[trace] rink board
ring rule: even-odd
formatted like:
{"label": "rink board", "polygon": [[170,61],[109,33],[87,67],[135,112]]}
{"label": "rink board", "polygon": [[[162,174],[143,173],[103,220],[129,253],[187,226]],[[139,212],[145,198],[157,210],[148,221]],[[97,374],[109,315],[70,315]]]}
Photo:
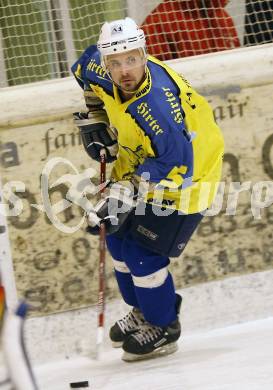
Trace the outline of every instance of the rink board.
{"label": "rink board", "polygon": [[[50,197],[52,204],[64,199],[71,185],[68,180],[55,185],[55,181],[69,174],[82,173],[91,166],[97,172],[95,183],[98,179],[98,164],[91,162],[83,150],[77,130],[73,124],[71,113],[84,108],[80,90],[73,79],[65,79],[0,90],[0,98],[3,105],[0,117],[0,169],[3,189],[11,181],[19,181],[25,185],[25,190],[16,194],[22,202],[22,212],[17,216],[9,216],[1,221],[0,238],[7,243],[7,227],[11,249],[11,257],[7,251],[1,252],[1,259],[5,272],[5,281],[15,280],[18,297],[26,297],[33,307],[33,315],[41,315],[85,307],[97,303],[98,240],[86,234],[84,224],[75,232],[70,234],[62,232],[52,225],[44,212],[33,206],[42,204],[40,176],[45,166],[52,158],[61,157],[74,165],[61,163],[53,169],[50,178]],[[263,180],[269,187],[267,195],[273,197],[270,185],[273,179],[273,127],[272,100],[273,78],[272,71],[273,45],[225,53],[201,56],[197,58],[172,61],[170,65],[186,77],[196,89],[205,95],[212,105],[216,119],[223,131],[226,146],[225,151],[223,177],[225,184],[225,194],[221,212],[214,217],[206,217],[198,229],[184,253],[183,258],[174,259],[171,266],[177,289],[227,277],[272,269],[273,265],[272,229],[273,225],[273,205],[266,207],[261,213],[261,219],[253,218],[251,207],[252,187]],[[241,193],[235,216],[226,216],[227,194],[231,189],[230,182],[250,183],[249,190]],[[58,220],[67,227],[76,226],[81,220],[84,211],[76,204],[72,204],[58,214]],[[107,295],[109,300],[119,297],[110,258],[107,260]],[[15,292],[10,291],[8,299],[12,303]],[[3,199],[5,204],[6,198],[5,192]]]}

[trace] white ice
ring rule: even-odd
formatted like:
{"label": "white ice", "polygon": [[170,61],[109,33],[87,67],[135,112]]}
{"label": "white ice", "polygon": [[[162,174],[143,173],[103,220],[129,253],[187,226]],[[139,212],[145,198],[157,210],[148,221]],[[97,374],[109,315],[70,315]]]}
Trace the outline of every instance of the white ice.
{"label": "white ice", "polygon": [[69,382],[89,380],[90,389],[97,390],[214,390],[273,390],[273,317],[196,334],[182,336],[179,342],[179,351],[170,356],[136,363],[126,363],[121,360],[122,351],[118,349],[112,349],[107,346],[99,362],[88,358],[82,358],[44,365],[34,368],[41,390],[69,390]]}

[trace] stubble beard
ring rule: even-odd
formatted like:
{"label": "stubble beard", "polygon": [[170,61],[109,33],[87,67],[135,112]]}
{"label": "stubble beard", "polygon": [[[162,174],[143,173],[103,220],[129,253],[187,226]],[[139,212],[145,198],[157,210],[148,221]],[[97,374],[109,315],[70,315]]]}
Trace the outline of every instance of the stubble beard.
{"label": "stubble beard", "polygon": [[121,80],[120,85],[121,89],[129,93],[135,91],[137,89],[137,85],[135,81],[126,82],[122,81]]}

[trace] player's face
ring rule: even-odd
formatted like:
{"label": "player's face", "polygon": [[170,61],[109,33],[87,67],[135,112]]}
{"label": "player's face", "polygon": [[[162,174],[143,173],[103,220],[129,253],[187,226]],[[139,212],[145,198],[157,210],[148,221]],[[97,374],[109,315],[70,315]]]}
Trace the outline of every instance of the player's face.
{"label": "player's face", "polygon": [[106,60],[106,66],[112,77],[114,83],[120,86],[122,90],[130,92],[136,91],[143,79],[145,74],[145,70],[146,58],[141,50],[136,49],[124,53],[109,55]]}

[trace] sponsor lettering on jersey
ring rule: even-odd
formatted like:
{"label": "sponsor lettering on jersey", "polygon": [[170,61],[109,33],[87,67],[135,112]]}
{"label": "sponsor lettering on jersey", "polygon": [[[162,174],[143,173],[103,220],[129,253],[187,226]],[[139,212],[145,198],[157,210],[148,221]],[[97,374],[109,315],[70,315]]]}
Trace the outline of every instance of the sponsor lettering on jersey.
{"label": "sponsor lettering on jersey", "polygon": [[146,92],[148,92],[151,86],[151,80],[150,73],[151,72],[147,71],[147,82],[145,86],[140,91],[136,93],[136,98],[138,98],[146,94]]}
{"label": "sponsor lettering on jersey", "polygon": [[146,202],[150,204],[154,204],[159,206],[162,207],[166,206],[166,207],[170,206],[169,207],[175,206],[175,202],[174,200],[166,199],[160,199],[160,200],[152,198],[147,198]]}
{"label": "sponsor lettering on jersey", "polygon": [[87,66],[87,70],[92,71],[93,71],[98,75],[103,77],[104,78],[107,74],[107,73],[103,68],[103,67],[96,62],[95,59],[91,59]]}
{"label": "sponsor lettering on jersey", "polygon": [[136,94],[137,99],[138,98],[143,95],[144,95],[147,90],[148,92],[148,90],[150,86],[148,83],[142,90],[137,93]]}
{"label": "sponsor lettering on jersey", "polygon": [[191,86],[187,79],[182,75],[181,74],[179,75],[180,77],[184,82],[188,88],[191,88]]}
{"label": "sponsor lettering on jersey", "polygon": [[149,126],[151,127],[152,131],[154,131],[156,135],[163,134],[163,129],[159,126],[158,121],[150,114],[151,110],[148,105],[147,102],[142,102],[137,106],[137,110],[138,114],[142,116],[147,123],[148,121]]}
{"label": "sponsor lettering on jersey", "polygon": [[176,123],[181,124],[183,121],[183,114],[181,108],[181,106],[177,98],[173,93],[170,88],[162,87],[163,92],[164,90],[165,95],[167,98],[166,100],[170,105],[172,109],[171,113]]}

